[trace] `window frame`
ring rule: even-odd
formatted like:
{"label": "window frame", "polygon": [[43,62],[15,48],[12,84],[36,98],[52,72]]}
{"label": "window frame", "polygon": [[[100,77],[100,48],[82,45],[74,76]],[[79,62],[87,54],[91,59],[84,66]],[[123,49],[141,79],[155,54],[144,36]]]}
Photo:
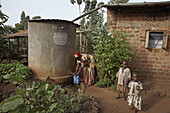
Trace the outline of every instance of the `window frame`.
{"label": "window frame", "polygon": [[[168,43],[168,32],[165,30],[146,30],[146,35],[145,44],[145,48],[148,49],[167,49]],[[162,48],[149,48],[149,33],[152,32],[163,32],[163,39],[162,42],[163,40],[162,44]]]}

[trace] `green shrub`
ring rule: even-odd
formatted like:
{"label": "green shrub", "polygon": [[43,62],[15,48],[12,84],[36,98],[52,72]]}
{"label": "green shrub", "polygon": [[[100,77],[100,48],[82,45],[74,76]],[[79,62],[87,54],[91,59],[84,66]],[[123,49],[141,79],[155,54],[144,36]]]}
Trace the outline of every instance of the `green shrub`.
{"label": "green shrub", "polygon": [[32,82],[28,85],[23,85],[22,88],[17,88],[17,91],[15,96],[12,96],[9,98],[0,103],[0,112],[19,113],[76,113],[80,111],[83,100],[92,97],[82,94],[81,92],[77,93],[73,93],[71,90],[62,88],[58,85],[51,85],[45,82],[40,82],[38,83]]}
{"label": "green shrub", "polygon": [[25,79],[29,78],[33,76],[33,74],[30,68],[26,66],[22,65],[24,64],[17,63],[14,63],[10,64],[0,64],[0,81],[5,80],[3,79],[8,80],[12,80],[13,77],[18,76],[23,77],[21,78]]}
{"label": "green shrub", "polygon": [[100,27],[96,27],[96,30],[93,32],[95,36],[94,35],[93,40],[95,43],[94,47],[96,62],[97,60],[97,66],[99,73],[100,80],[99,81],[96,85],[96,86],[101,87],[109,87],[114,84],[114,82],[115,76],[118,70],[121,66],[123,60],[131,61],[132,60],[133,52],[130,51],[131,47],[131,45],[128,40],[127,37],[128,37],[126,34],[119,31],[114,30],[113,33],[113,34],[107,32],[107,28],[106,26],[102,26]]}

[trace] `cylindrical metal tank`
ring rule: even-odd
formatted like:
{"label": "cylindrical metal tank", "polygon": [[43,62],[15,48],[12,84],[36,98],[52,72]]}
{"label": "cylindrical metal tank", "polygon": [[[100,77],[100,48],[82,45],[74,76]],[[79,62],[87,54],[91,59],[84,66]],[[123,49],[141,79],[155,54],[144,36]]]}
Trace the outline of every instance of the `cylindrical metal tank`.
{"label": "cylindrical metal tank", "polygon": [[71,71],[72,73],[75,69],[75,63],[74,54],[76,51],[76,28],[79,26],[69,21],[61,20],[42,19],[40,20],[30,20],[28,24],[28,66],[32,69],[34,74],[36,78],[42,79],[46,79],[48,76],[55,79],[65,77],[63,76],[68,76]]}

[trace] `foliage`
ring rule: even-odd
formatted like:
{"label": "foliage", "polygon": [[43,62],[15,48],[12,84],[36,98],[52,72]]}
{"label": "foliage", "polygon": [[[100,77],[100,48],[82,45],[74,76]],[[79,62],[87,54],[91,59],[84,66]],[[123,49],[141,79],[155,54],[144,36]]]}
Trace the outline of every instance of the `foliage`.
{"label": "foliage", "polygon": [[88,54],[89,53],[93,54],[94,52],[93,46],[94,44],[93,37],[96,35],[92,32],[95,30],[96,26],[103,26],[104,20],[104,14],[103,16],[104,10],[100,9],[100,11],[94,13],[90,19],[89,17],[89,21],[85,24],[83,25],[87,28],[92,30],[85,31],[84,33],[88,38],[88,48],[87,46],[88,50]]}
{"label": "foliage", "polygon": [[[93,49],[92,45],[93,45],[92,39],[93,35],[92,32],[95,28],[96,25],[100,26],[103,25],[104,21],[104,10],[102,9],[100,9],[90,14],[86,17],[82,18],[80,21],[80,28],[78,29],[83,30],[84,30],[84,29],[88,31],[83,32],[83,35],[81,36],[85,37],[85,35],[88,39],[88,44],[87,42],[88,46],[87,47],[88,53],[93,54]],[[86,13],[92,10],[98,6],[103,5],[101,4],[105,4],[103,2],[97,3],[97,0],[86,0],[84,1],[85,5],[83,13]],[[77,43],[78,47],[76,48],[79,48],[79,34],[77,35],[78,39],[77,37]],[[83,41],[82,43],[84,43]]]}
{"label": "foliage", "polygon": [[4,24],[8,19],[9,17],[3,13],[2,12],[0,9],[0,28],[1,28],[3,24],[4,26]]}
{"label": "foliage", "polygon": [[109,87],[114,84],[113,83],[115,76],[118,70],[121,66],[123,60],[131,61],[132,59],[133,52],[130,51],[131,47],[130,43],[128,42],[127,35],[119,31],[114,30],[112,34],[107,31],[107,25],[103,25],[105,26],[99,26],[93,31],[94,35],[93,40],[94,44],[93,46],[94,48],[96,61],[98,62],[97,66],[99,71],[100,79],[98,83],[97,82],[97,86],[104,87]]}
{"label": "foliage", "polygon": [[14,81],[13,80],[15,76],[19,76],[23,78],[24,79],[25,79],[29,78],[33,76],[33,74],[31,70],[31,69],[26,66],[22,65],[24,64],[17,63],[14,63],[10,64],[0,64],[0,81],[4,80],[5,79],[10,81]]}
{"label": "foliage", "polygon": [[[28,14],[27,17],[25,13],[23,10],[20,16],[20,22],[15,24],[16,29],[19,30],[23,30],[28,29],[28,23],[30,19],[30,17]],[[41,16],[35,16],[33,17],[31,18],[35,20],[37,19],[41,19]]]}
{"label": "foliage", "polygon": [[[84,8],[83,13],[86,13],[92,10],[97,7],[97,0],[75,0],[77,1],[73,0],[70,0],[70,1],[74,6],[74,3],[77,3],[79,6],[79,11],[81,16],[81,11],[80,4],[81,6],[83,2],[85,4]],[[93,17],[91,16],[96,14],[93,13],[91,14],[89,14],[89,15],[86,19],[90,18],[88,17]],[[102,2],[98,4],[102,5],[100,4],[102,3],[103,5],[103,2]],[[98,12],[97,10],[96,12]]]}
{"label": "foliage", "polygon": [[[6,52],[8,48],[8,43],[7,39],[2,38],[6,35],[12,34],[17,32],[18,30],[15,28],[9,25],[3,25],[2,29],[0,29],[0,53]],[[13,44],[12,40],[11,43],[12,44]],[[10,49],[15,49],[13,48],[12,48]]]}
{"label": "foliage", "polygon": [[20,19],[21,19],[20,22],[21,23],[16,23],[15,26],[17,30],[23,30],[28,29],[28,22],[30,19],[30,17],[28,16],[26,16],[24,11],[22,11]]}
{"label": "foliage", "polygon": [[[77,1],[73,0],[70,0],[70,1],[74,6],[74,3],[77,3],[79,6],[79,13],[81,16],[81,7],[80,7],[82,3],[82,0],[75,0]],[[84,1],[85,0],[83,0],[83,1]]]}
{"label": "foliage", "polygon": [[25,87],[19,88],[17,88],[17,90],[16,95],[14,95],[0,103],[0,112],[19,113],[78,113],[81,108],[81,104],[80,104],[84,99],[91,98],[90,96],[85,95],[81,93],[74,93],[70,90],[62,88],[58,85],[51,85],[45,82],[41,82],[37,83],[35,82],[31,82],[31,83],[27,85],[25,83]]}
{"label": "foliage", "polygon": [[126,3],[130,0],[111,0],[107,3],[109,4],[122,3]]}
{"label": "foliage", "polygon": [[[3,38],[5,31],[3,27],[4,27],[4,23],[8,20],[9,17],[0,11],[0,53],[1,53],[5,51],[7,48],[7,41],[3,39]],[[0,54],[0,55],[1,55],[2,54]]]}
{"label": "foliage", "polygon": [[7,35],[12,34],[18,32],[18,30],[16,28],[9,25],[4,25],[5,34],[3,35]]}
{"label": "foliage", "polygon": [[97,4],[97,0],[85,0],[84,3],[85,3],[85,7],[83,13],[90,11],[95,8]]}
{"label": "foliage", "polygon": [[6,51],[8,47],[7,41],[8,43],[8,41],[4,39],[0,36],[0,56],[1,54],[1,53]]}
{"label": "foliage", "polygon": [[34,20],[42,19],[41,18],[41,16],[35,16],[31,18]]}

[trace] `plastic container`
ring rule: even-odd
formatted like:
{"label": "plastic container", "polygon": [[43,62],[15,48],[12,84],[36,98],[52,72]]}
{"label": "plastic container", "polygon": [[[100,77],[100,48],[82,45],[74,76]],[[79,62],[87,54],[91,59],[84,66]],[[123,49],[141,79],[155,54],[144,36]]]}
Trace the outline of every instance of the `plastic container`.
{"label": "plastic container", "polygon": [[73,83],[75,84],[79,84],[79,74],[78,76],[74,75],[73,78]]}

